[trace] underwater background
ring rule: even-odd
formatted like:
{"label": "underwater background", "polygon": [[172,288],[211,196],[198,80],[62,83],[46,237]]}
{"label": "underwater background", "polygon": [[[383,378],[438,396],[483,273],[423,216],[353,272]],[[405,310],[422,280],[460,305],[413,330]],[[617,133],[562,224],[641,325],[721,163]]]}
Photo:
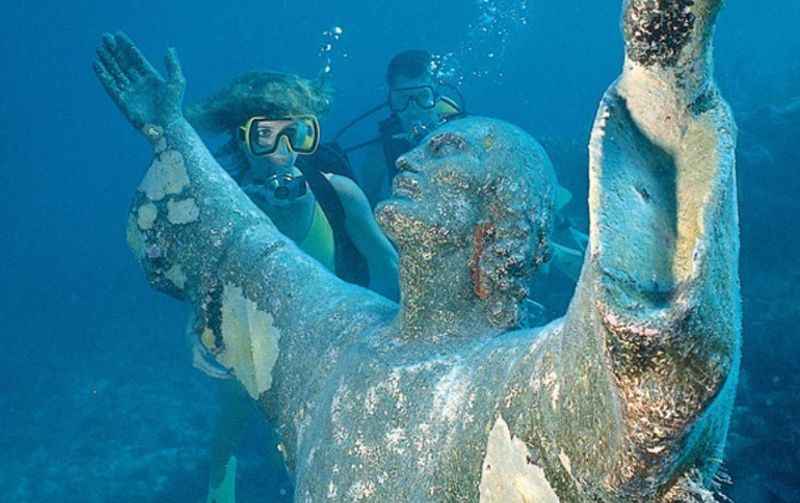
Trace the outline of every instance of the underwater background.
{"label": "underwater background", "polygon": [[[5,2],[0,17],[0,250],[0,370],[0,501],[16,502],[203,501],[208,481],[206,459],[216,403],[214,382],[193,368],[184,334],[185,306],[150,289],[125,243],[125,225],[129,201],[152,156],[143,138],[128,126],[97,83],[90,65],[102,32],[123,29],[158,66],[167,46],[177,47],[188,82],[186,103],[197,101],[245,70],[277,70],[312,77],[329,70],[335,94],[332,112],[323,119],[323,138],[363,111],[385,99],[384,70],[392,54],[408,48],[425,48],[440,56],[447,80],[460,86],[470,112],[504,119],[523,127],[542,142],[555,163],[560,181],[575,195],[568,212],[579,228],[586,229],[587,141],[599,98],[620,70],[623,55],[618,1],[466,0],[289,1],[283,0],[216,2],[118,0],[112,1]],[[740,503],[800,502],[800,200],[800,31],[800,1],[730,0],[719,21],[716,39],[717,79],[736,115],[740,129],[738,162],[744,326],[743,367],[724,469],[731,480],[724,492]],[[267,426],[254,423],[239,455],[239,501],[291,501],[293,491]],[[554,286],[543,301],[551,315],[560,315],[572,292],[567,282]],[[346,145],[374,137],[378,115],[348,133]]]}

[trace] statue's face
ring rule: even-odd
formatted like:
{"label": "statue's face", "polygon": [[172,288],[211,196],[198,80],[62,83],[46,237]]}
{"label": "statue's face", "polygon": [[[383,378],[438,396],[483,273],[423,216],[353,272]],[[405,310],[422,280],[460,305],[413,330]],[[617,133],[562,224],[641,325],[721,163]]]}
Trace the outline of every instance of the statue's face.
{"label": "statue's face", "polygon": [[[553,204],[552,164],[541,146],[525,132],[507,123],[480,117],[468,117],[449,122],[430,135],[415,149],[398,159],[399,174],[393,179],[393,195],[377,207],[376,216],[384,231],[398,246],[401,258],[411,256],[423,258],[444,257],[430,273],[454,280],[468,272],[477,298],[486,304],[488,317],[495,326],[509,327],[517,324],[520,318],[519,303],[526,293],[525,287],[548,255],[548,235]],[[410,275],[416,277],[427,272],[414,269],[417,261],[405,261]]]}
{"label": "statue's face", "polygon": [[459,246],[471,238],[480,215],[480,200],[482,189],[488,182],[488,176],[481,139],[485,133],[485,127],[470,127],[467,121],[456,121],[439,129],[428,137],[417,147],[397,160],[398,173],[393,181],[392,197],[380,204],[375,213],[385,232],[400,246],[407,243],[437,245],[441,246],[454,245]]}

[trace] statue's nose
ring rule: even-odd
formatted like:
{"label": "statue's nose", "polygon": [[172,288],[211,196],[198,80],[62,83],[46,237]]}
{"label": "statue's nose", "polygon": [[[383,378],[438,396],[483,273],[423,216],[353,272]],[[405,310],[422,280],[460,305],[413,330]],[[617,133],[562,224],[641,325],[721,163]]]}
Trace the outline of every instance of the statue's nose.
{"label": "statue's nose", "polygon": [[407,172],[418,173],[421,171],[412,164],[408,158],[404,156],[400,156],[395,163],[398,173]]}

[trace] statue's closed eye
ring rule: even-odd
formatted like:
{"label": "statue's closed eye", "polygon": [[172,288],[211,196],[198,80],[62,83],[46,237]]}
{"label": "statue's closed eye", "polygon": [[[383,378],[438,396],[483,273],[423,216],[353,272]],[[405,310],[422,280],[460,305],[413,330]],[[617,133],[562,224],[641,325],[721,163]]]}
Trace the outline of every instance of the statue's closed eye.
{"label": "statue's closed eye", "polygon": [[429,140],[428,147],[431,154],[440,155],[447,153],[449,148],[453,148],[457,150],[466,150],[467,144],[464,138],[454,133],[447,132],[435,135]]}

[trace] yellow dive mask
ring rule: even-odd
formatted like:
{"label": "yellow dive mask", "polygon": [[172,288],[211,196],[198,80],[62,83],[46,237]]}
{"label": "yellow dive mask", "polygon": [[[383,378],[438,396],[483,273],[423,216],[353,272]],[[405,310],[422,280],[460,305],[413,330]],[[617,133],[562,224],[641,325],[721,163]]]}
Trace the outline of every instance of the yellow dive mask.
{"label": "yellow dive mask", "polygon": [[261,157],[269,155],[275,152],[280,144],[281,138],[286,138],[289,146],[295,153],[308,155],[314,153],[319,145],[320,137],[320,127],[317,118],[312,115],[303,115],[278,118],[259,116],[251,117],[239,130],[241,140],[250,154],[256,157]]}

